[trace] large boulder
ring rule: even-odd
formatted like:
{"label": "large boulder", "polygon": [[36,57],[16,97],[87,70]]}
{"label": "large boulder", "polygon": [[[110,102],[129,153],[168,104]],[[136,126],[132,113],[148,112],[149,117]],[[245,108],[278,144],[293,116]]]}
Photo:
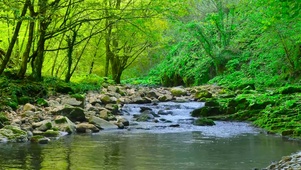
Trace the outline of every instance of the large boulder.
{"label": "large boulder", "polygon": [[82,122],[86,120],[85,113],[83,109],[78,107],[75,107],[67,105],[66,104],[65,108],[64,108],[60,110],[53,114],[58,115],[60,115],[68,117],[71,121],[75,122],[77,121]]}
{"label": "large boulder", "polygon": [[109,129],[117,129],[118,127],[118,126],[112,123],[98,117],[94,116],[92,116],[91,118],[90,116],[89,123],[94,124],[97,128],[106,130]]}
{"label": "large boulder", "polygon": [[66,132],[70,134],[76,132],[76,126],[72,121],[67,118],[69,117],[63,116],[59,116],[55,117],[55,118],[53,122],[53,127],[54,129],[58,129],[60,131]]}
{"label": "large boulder", "polygon": [[172,87],[170,91],[172,95],[178,97],[183,96],[187,94],[187,92],[184,88],[178,87],[174,87],[173,89]]}
{"label": "large boulder", "polygon": [[24,142],[28,141],[28,136],[27,132],[22,130],[18,127],[17,126],[7,125],[8,126],[4,126],[1,130],[0,128],[0,142]]}

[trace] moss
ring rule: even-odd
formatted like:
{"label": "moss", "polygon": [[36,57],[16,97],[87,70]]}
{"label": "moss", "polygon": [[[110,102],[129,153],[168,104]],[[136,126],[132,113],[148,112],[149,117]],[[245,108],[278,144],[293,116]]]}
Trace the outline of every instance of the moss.
{"label": "moss", "polygon": [[210,119],[206,118],[197,118],[199,119],[195,120],[194,125],[199,126],[211,126],[215,125],[214,121]]}
{"label": "moss", "polygon": [[43,139],[45,137],[41,135],[36,135],[32,137],[31,137],[30,141],[34,143],[38,143],[40,139]]}
{"label": "moss", "polygon": [[3,128],[5,124],[6,126],[9,122],[9,121],[5,113],[1,112],[0,113],[0,128]]}
{"label": "moss", "polygon": [[49,130],[48,130],[42,134],[46,137],[58,137],[59,135],[59,131]]}
{"label": "moss", "polygon": [[66,123],[68,122],[66,118],[67,117],[62,117],[59,119],[55,119],[55,123],[57,124],[61,124]]}
{"label": "moss", "polygon": [[46,129],[51,129],[52,127],[52,123],[50,122],[48,122],[44,125],[48,128]]}

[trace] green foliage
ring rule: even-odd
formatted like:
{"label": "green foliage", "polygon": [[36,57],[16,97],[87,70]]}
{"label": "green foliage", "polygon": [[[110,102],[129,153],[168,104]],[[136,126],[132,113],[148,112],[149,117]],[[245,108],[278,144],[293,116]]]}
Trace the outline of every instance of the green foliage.
{"label": "green foliage", "polygon": [[2,128],[9,123],[9,121],[5,113],[4,112],[0,112],[0,128]]}

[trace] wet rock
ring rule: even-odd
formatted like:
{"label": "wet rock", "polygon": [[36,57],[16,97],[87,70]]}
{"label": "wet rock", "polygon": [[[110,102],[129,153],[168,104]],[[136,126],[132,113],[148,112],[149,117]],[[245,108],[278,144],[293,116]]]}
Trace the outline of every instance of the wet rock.
{"label": "wet rock", "polygon": [[95,116],[94,116],[89,119],[89,123],[94,124],[97,128],[106,130],[107,129],[116,129],[119,127],[117,126],[116,125],[105,120]]}
{"label": "wet rock", "polygon": [[140,107],[140,112],[145,112],[143,111],[150,110],[151,112],[152,109],[148,107],[144,106],[142,107]]}
{"label": "wet rock", "polygon": [[121,116],[116,117],[117,119],[117,123],[121,123],[125,126],[129,126],[130,123],[129,122],[127,119]]}
{"label": "wet rock", "polygon": [[174,113],[171,111],[163,110],[159,110],[158,113],[158,115],[172,115]]}
{"label": "wet rock", "polygon": [[199,119],[195,120],[193,124],[197,126],[211,126],[215,125],[214,121],[210,119],[204,118],[197,118]]}
{"label": "wet rock", "polygon": [[178,124],[171,124],[173,125],[169,125],[169,127],[180,127],[180,125]]}
{"label": "wet rock", "polygon": [[192,115],[190,116],[196,117],[200,117],[204,116],[204,117],[208,116],[212,116],[224,114],[225,113],[221,108],[217,107],[201,107],[203,108],[199,108],[194,110],[190,113]]}

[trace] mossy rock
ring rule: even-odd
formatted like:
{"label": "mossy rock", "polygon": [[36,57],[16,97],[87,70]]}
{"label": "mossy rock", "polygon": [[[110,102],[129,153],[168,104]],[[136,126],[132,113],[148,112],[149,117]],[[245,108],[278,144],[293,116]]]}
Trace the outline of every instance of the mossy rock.
{"label": "mossy rock", "polygon": [[15,142],[26,142],[28,140],[27,136],[27,132],[20,129],[19,127],[10,125],[8,125],[4,126],[1,130],[0,128],[0,139],[4,139],[5,137],[8,141]]}
{"label": "mossy rock", "polygon": [[59,131],[49,130],[48,130],[42,134],[46,137],[58,137],[60,133]]}
{"label": "mossy rock", "polygon": [[68,122],[67,117],[63,116],[57,118],[53,121],[57,124],[61,124],[66,123]]}
{"label": "mossy rock", "polygon": [[212,98],[212,93],[211,93],[207,90],[200,90],[202,91],[198,91],[196,92],[194,97],[197,99],[208,98]]}
{"label": "mossy rock", "polygon": [[36,136],[32,136],[30,140],[32,143],[38,143],[40,139],[44,138],[44,136],[40,135],[34,135]]}
{"label": "mossy rock", "polygon": [[179,97],[187,94],[187,91],[184,89],[179,87],[175,87],[170,90],[170,91],[173,96],[175,96]]}
{"label": "mossy rock", "polygon": [[265,109],[267,105],[273,104],[275,102],[268,101],[260,102],[258,101],[254,103],[248,106],[250,107],[247,107],[251,110]]}
{"label": "mossy rock", "polygon": [[191,112],[190,111],[191,116],[196,117],[205,117],[210,116],[221,115],[225,113],[223,109],[220,107],[205,107],[207,106],[200,108],[196,109]]}
{"label": "mossy rock", "polygon": [[215,125],[214,121],[210,119],[206,118],[199,118],[195,120],[193,124],[197,126],[211,126]]}

